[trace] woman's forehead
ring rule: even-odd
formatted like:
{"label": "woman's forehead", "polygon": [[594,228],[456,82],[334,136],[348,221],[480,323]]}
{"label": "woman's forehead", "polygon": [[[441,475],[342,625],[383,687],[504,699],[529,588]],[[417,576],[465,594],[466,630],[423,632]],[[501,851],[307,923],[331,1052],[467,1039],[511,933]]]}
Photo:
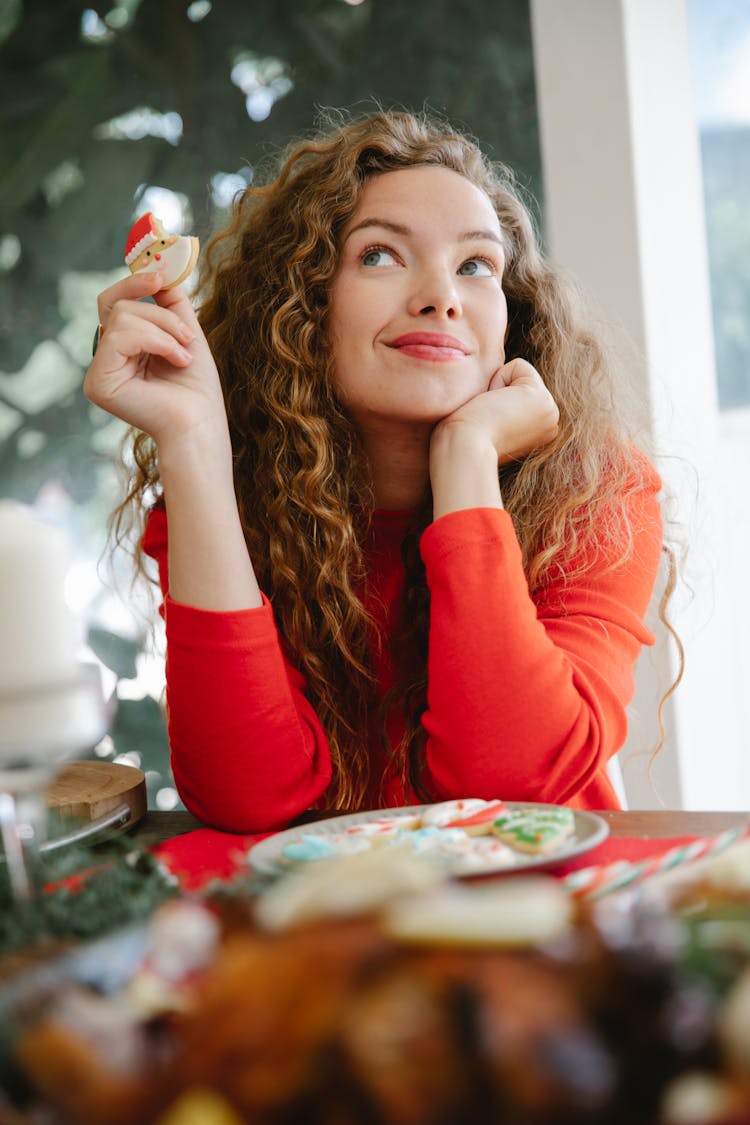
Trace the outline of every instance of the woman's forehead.
{"label": "woman's forehead", "polygon": [[354,210],[345,227],[346,233],[366,217],[382,217],[398,221],[400,217],[406,226],[409,219],[424,221],[430,217],[455,225],[479,230],[488,229],[500,235],[500,224],[492,201],[484,191],[460,173],[440,165],[418,165],[411,167],[377,174],[366,181]]}

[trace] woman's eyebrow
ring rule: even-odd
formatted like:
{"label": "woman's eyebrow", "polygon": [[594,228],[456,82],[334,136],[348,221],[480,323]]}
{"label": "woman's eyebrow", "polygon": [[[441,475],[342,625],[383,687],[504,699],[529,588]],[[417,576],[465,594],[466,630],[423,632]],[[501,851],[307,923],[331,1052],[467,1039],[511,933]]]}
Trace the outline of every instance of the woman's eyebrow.
{"label": "woman's eyebrow", "polygon": [[504,245],[502,238],[496,232],[489,230],[481,229],[462,233],[459,237],[459,241],[488,240],[492,241],[503,247]]}
{"label": "woman's eyebrow", "polygon": [[346,238],[357,231],[363,229],[371,227],[380,227],[402,236],[409,236],[412,232],[409,228],[401,224],[395,223],[389,220],[373,217],[363,219],[348,231]]}
{"label": "woman's eyebrow", "polygon": [[[373,216],[362,220],[349,230],[345,238],[347,239],[358,230],[374,227],[379,227],[390,231],[401,236],[408,236],[412,234],[412,230],[408,227],[390,220],[378,218]],[[458,237],[458,241],[488,240],[497,243],[501,248],[504,246],[502,238],[494,231],[487,229],[479,229],[461,233]]]}

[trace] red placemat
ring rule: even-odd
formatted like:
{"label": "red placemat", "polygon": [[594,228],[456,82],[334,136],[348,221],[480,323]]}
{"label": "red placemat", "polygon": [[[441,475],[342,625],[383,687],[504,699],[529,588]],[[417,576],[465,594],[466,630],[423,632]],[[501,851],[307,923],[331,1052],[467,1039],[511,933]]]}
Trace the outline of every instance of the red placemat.
{"label": "red placemat", "polygon": [[[247,853],[250,847],[271,834],[232,834],[209,828],[202,828],[158,844],[153,850],[177,878],[185,890],[200,890],[213,880],[227,879],[248,868]],[[668,838],[624,838],[610,837],[589,852],[554,868],[554,874],[562,877],[574,871],[592,866],[607,865],[616,861],[633,862],[660,856],[675,847],[685,845],[695,840],[694,835]]]}
{"label": "red placemat", "polygon": [[245,869],[249,871],[247,853],[250,847],[270,834],[233,834],[209,828],[201,828],[160,843],[151,849],[178,879],[185,890],[200,890],[212,881],[228,879]]}

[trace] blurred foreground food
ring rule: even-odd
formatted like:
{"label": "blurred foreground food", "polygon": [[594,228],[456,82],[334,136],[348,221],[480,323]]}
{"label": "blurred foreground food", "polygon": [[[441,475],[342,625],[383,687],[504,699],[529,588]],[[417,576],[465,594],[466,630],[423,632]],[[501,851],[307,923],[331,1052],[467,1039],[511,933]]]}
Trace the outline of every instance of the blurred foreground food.
{"label": "blurred foreground food", "polygon": [[[78,982],[37,997],[17,1016],[13,1080],[3,1121],[47,1125],[239,1125],[466,1125],[741,1125],[750,1120],[750,898],[744,888],[685,883],[669,903],[621,897],[595,907],[575,906],[552,877],[499,880],[470,885],[435,883],[403,868],[392,885],[353,860],[344,868],[321,869],[316,879],[277,884],[262,902],[229,896],[206,903],[181,900],[162,907],[152,920],[149,950],[126,986],[109,995]],[[347,881],[360,889],[355,908],[347,910]],[[362,894],[362,885],[379,886],[378,894]]]}

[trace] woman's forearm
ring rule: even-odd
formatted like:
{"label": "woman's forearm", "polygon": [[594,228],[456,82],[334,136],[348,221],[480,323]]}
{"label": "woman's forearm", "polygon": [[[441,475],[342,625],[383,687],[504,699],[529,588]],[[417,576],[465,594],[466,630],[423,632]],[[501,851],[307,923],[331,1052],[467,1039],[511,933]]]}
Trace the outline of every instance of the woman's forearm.
{"label": "woman's forearm", "polygon": [[433,436],[430,448],[430,476],[433,498],[434,519],[455,511],[474,508],[502,508],[503,504],[499,485],[497,453],[492,443],[481,438],[470,427],[457,423],[441,427]]}
{"label": "woman's forearm", "polygon": [[262,604],[261,594],[247,550],[239,515],[233,483],[231,449],[228,433],[217,433],[210,430],[159,445],[159,466],[168,518],[170,594],[174,601],[206,610],[227,611],[255,608]]}

